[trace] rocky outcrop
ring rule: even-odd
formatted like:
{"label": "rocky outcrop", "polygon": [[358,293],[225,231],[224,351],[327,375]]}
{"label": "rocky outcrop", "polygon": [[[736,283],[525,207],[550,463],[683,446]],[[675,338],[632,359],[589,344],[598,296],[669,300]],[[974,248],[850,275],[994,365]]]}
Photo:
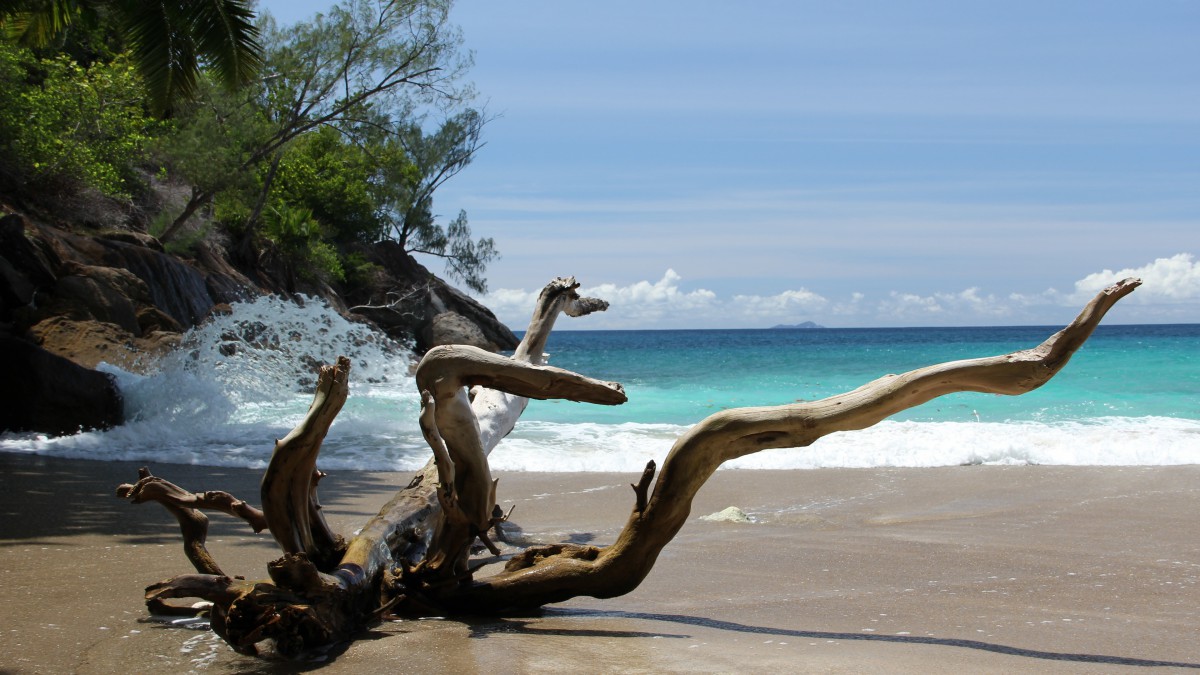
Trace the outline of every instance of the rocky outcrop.
{"label": "rocky outcrop", "polygon": [[96,236],[83,236],[33,222],[17,214],[0,218],[0,270],[4,283],[0,290],[0,333],[29,340],[49,351],[90,368],[103,361],[135,370],[174,345],[179,333],[203,320],[214,303],[204,272],[165,252],[151,236],[130,232]]}
{"label": "rocky outcrop", "polygon": [[92,320],[73,320],[63,316],[45,319],[29,329],[29,336],[33,342],[52,353],[66,358],[77,364],[89,368],[95,368],[102,362],[117,366],[131,372],[143,372],[152,370],[157,361],[177,346],[181,339],[181,333],[159,330],[146,331],[139,337],[135,337],[115,324]]}
{"label": "rocky outcrop", "polygon": [[186,328],[196,325],[204,319],[215,302],[210,292],[204,275],[194,267],[174,257],[152,248],[108,239],[99,240],[105,251],[101,258],[108,267],[126,270],[146,283],[149,303],[173,318],[181,326]]}
{"label": "rocky outcrop", "polygon": [[81,366],[21,339],[0,336],[0,370],[5,376],[5,386],[0,388],[0,430],[33,431],[58,435],[76,433],[81,430],[107,428],[124,422],[121,396],[111,376]]}
{"label": "rocky outcrop", "polygon": [[5,402],[0,430],[29,430],[57,434],[121,424],[122,414],[119,392],[109,376],[90,369],[103,361],[135,372],[149,367],[179,341],[181,331],[201,320],[213,304],[202,273],[158,249],[153,238],[126,232],[115,240],[78,235],[31,221],[17,214],[0,218],[0,331],[6,380],[21,384],[8,390],[17,400]]}
{"label": "rocky outcrop", "polygon": [[[441,344],[468,344],[495,351],[515,349],[517,338],[486,307],[437,278],[394,242],[383,242],[359,251],[374,266],[370,281],[346,298],[326,284],[308,282],[303,289],[281,284],[279,272],[260,259],[248,274],[236,268],[219,246],[201,243],[189,261],[167,253],[155,238],[133,230],[81,234],[11,214],[0,218],[0,337],[5,338],[5,351],[30,357],[19,372],[22,378],[37,383],[37,407],[14,407],[24,418],[5,417],[1,429],[34,429],[58,434],[115,423],[111,409],[115,390],[107,376],[86,370],[104,362],[137,372],[148,369],[179,342],[182,332],[204,320],[215,307],[272,291],[298,298],[297,293],[318,295],[344,316],[374,323],[394,338],[413,342],[418,353]],[[62,358],[83,368],[84,375],[62,365]]]}
{"label": "rocky outcrop", "polygon": [[377,266],[374,276],[364,289],[348,297],[351,312],[365,317],[394,337],[414,339],[414,348],[419,354],[442,344],[467,344],[492,351],[514,350],[520,340],[483,305],[439,279],[418,263],[397,244],[388,241],[378,243],[363,252],[365,258]]}

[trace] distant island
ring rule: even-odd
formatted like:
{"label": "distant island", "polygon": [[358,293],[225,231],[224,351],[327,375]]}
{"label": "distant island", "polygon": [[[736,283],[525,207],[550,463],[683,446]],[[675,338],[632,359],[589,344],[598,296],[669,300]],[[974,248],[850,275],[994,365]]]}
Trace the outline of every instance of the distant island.
{"label": "distant island", "polygon": [[826,327],[810,321],[806,321],[798,324],[781,324],[773,326],[771,329],[817,329],[824,328]]}

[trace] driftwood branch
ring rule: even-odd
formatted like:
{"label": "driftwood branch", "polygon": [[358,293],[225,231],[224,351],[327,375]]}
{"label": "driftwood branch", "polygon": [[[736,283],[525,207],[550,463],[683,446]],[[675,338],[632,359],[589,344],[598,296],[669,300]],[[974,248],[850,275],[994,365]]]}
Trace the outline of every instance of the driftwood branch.
{"label": "driftwood branch", "polygon": [[285,553],[302,553],[319,565],[326,565],[339,557],[344,549],[344,542],[330,530],[321,512],[316,486],[323,475],[315,467],[322,441],[348,396],[349,359],[340,356],[336,365],[322,367],[318,377],[314,399],[304,420],[283,439],[276,442],[275,448],[261,484],[261,498],[270,531]]}
{"label": "driftwood branch", "polygon": [[[496,482],[492,479],[487,456],[514,425],[529,398],[560,398],[614,405],[626,400],[621,385],[542,365],[545,342],[558,314],[579,315],[607,307],[602,301],[578,297],[575,279],[560,277],[543,289],[525,337],[511,359],[459,345],[430,350],[414,374],[422,396],[421,427],[434,459],[344,546],[327,528],[316,498],[316,461],[321,441],[346,397],[347,361],[323,369],[309,414],[298,428],[278,443],[262,485],[263,519],[286,554],[267,568],[271,582],[249,582],[222,575],[215,563],[194,562],[198,571],[147,588],[147,601],[153,610],[170,598],[199,597],[212,601],[212,627],[235,648],[249,653],[259,641],[273,640],[277,650],[289,655],[344,639],[387,608],[394,612],[495,612],[536,607],[582,595],[604,598],[629,592],[645,578],[659,554],[687,520],[695,493],[723,462],[770,448],[802,448],[833,432],[865,428],[893,414],[950,392],[973,391],[1015,395],[1037,388],[1054,376],[1089,336],[1107,311],[1141,282],[1127,279],[1100,293],[1071,324],[1036,347],[1004,355],[944,363],[881,378],[849,392],[818,401],[723,411],[706,418],[677,440],[656,479],[653,461],[633,486],[635,506],[615,543],[605,547],[564,544],[531,547],[514,555],[499,573],[476,580],[468,562],[471,544],[478,539],[497,553],[486,532],[505,517],[496,503]],[[179,518],[185,539],[203,545],[202,500],[179,488],[149,480],[148,471],[138,486],[121,486],[123,497],[161,501]],[[231,498],[217,502],[251,522],[244,509]]]}
{"label": "driftwood branch", "polygon": [[578,297],[574,278],[558,278],[543,288],[527,333],[511,359],[462,346],[432,349],[418,368],[416,382],[423,392],[422,429],[435,458],[345,545],[327,529],[316,496],[316,462],[322,440],[346,398],[349,361],[340,358],[337,366],[323,368],[309,414],[276,448],[261,485],[265,522],[286,555],[269,566],[270,583],[230,580],[215,567],[198,569],[201,573],[164,581],[147,589],[147,603],[152,609],[165,607],[166,598],[198,597],[213,601],[213,626],[234,648],[250,652],[256,642],[271,638],[279,652],[292,653],[345,638],[384,607],[403,599],[415,607],[469,576],[467,561],[471,543],[478,538],[495,551],[485,532],[504,516],[496,516],[495,488],[486,457],[513,427],[528,399],[558,397],[614,404],[626,400],[620,385],[541,365],[545,343],[559,313],[579,316],[608,307],[605,301]]}
{"label": "driftwood branch", "polygon": [[266,518],[262,511],[224,491],[190,492],[164,479],[152,475],[147,467],[138,470],[139,480],[134,484],[123,484],[117,487],[116,495],[135,503],[158,502],[179,521],[185,553],[199,574],[223,575],[219,566],[205,547],[208,519],[202,509],[218,511],[245,520],[256,533],[268,528]]}
{"label": "driftwood branch", "polygon": [[[636,507],[616,542],[591,556],[581,556],[573,550],[532,554],[511,561],[502,572],[462,590],[450,600],[457,609],[485,607],[500,609],[539,606],[581,595],[611,597],[629,592],[645,578],[663,547],[672,539],[687,519],[695,493],[723,462],[771,448],[802,448],[833,432],[866,428],[895,413],[952,392],[968,391],[1015,395],[1036,389],[1053,377],[1088,338],[1110,307],[1138,286],[1141,280],[1126,279],[1102,291],[1083,309],[1074,322],[1034,348],[1003,355],[938,364],[901,374],[882,377],[850,392],[815,401],[772,407],[753,407],[721,411],[700,422],[677,440],[667,458],[648,503],[639,490]],[[642,485],[653,470],[652,463],[644,473]]]}

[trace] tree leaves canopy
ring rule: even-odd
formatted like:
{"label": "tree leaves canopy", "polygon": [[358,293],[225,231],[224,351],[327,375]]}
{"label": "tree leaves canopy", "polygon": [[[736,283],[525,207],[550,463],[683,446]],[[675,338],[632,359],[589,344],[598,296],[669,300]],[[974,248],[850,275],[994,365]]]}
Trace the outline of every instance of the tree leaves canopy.
{"label": "tree leaves canopy", "polygon": [[247,83],[256,77],[262,65],[262,49],[253,11],[248,0],[170,0],[159,2],[135,0],[0,0],[0,20],[6,36],[25,46],[45,47],[71,26],[83,20],[93,21],[102,13],[107,13],[122,26],[139,72],[144,80],[152,107],[159,113],[167,112],[175,102],[192,97],[196,93],[197,79],[202,65],[208,66],[220,82],[232,87]]}

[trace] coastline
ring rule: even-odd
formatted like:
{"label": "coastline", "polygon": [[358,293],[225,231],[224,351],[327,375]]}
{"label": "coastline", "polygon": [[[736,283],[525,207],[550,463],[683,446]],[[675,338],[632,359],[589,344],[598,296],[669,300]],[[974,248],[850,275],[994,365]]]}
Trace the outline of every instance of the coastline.
{"label": "coastline", "polygon": [[[1200,669],[1195,633],[1200,600],[1200,465],[1137,467],[977,466],[912,469],[834,469],[779,471],[719,471],[698,495],[691,518],[639,589],[618,599],[572,599],[533,617],[388,622],[373,628],[343,652],[316,662],[292,663],[238,656],[211,633],[148,617],[141,600],[143,586],[188,571],[173,519],[158,505],[130,505],[112,495],[116,485],[135,479],[138,463],[84,461],[1,453],[0,614],[7,648],[0,660],[0,672],[274,672],[318,668],[330,672],[527,672],[548,669],[588,672],[1046,672],[1128,672],[1131,668]],[[627,474],[499,473],[501,505],[516,505],[508,532],[513,539],[610,542],[622,525],[633,502]],[[336,531],[350,531],[376,510],[408,474],[335,471],[320,486],[326,517]],[[210,526],[210,551],[229,573],[265,578],[265,563],[278,555],[269,535],[255,535],[240,522],[215,513]],[[256,503],[259,470],[160,464],[150,470],[191,490],[224,489]],[[757,520],[753,523],[705,522],[697,518],[736,505]]]}

